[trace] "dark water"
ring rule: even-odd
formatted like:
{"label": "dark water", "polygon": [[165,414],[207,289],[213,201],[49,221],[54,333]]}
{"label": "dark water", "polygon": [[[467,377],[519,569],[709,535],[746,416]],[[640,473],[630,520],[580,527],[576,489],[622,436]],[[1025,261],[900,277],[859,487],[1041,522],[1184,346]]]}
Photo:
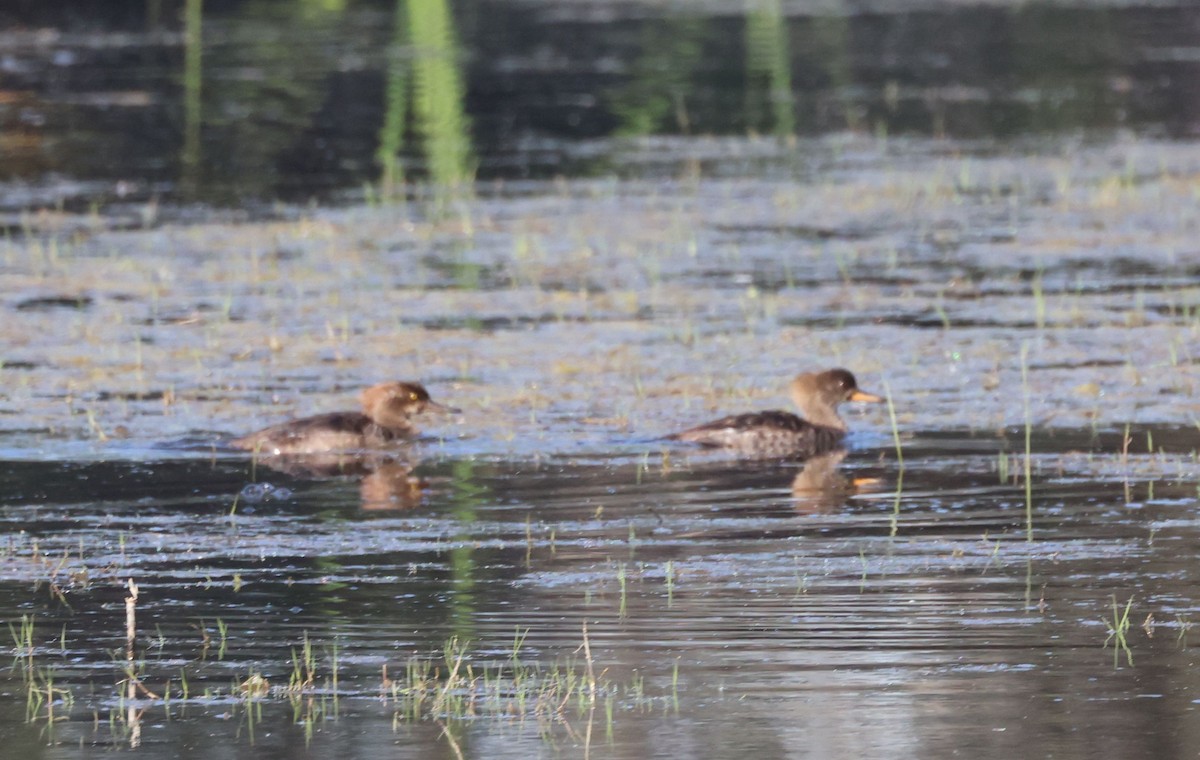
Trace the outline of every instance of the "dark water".
{"label": "dark water", "polygon": [[[419,508],[366,510],[357,480],[314,481],[261,472],[291,495],[229,509],[249,475],[243,463],[226,459],[56,465],[14,461],[6,466],[4,517],[9,533],[1,606],[35,621],[32,658],[15,649],[0,726],[9,745],[32,757],[74,757],[133,741],[147,752],[200,754],[253,747],[256,757],[447,753],[442,724],[468,755],[721,756],[748,749],[773,757],[815,754],[950,755],[967,748],[989,757],[1038,750],[1067,758],[1098,753],[1185,755],[1196,699],[1190,624],[1195,611],[1195,464],[1190,433],[1156,430],[1160,453],[1128,455],[1118,468],[1120,437],[1066,432],[1037,438],[1030,538],[1023,485],[997,476],[997,452],[1017,442],[939,432],[910,435],[902,481],[891,451],[855,450],[840,465],[841,482],[795,492],[796,463],[681,462],[667,471],[624,461],[576,463],[557,457],[538,463],[429,460],[417,468],[426,481]],[[394,678],[411,656],[440,661],[447,639],[466,640],[474,666],[505,664],[517,635],[527,662],[578,661],[585,621],[593,663],[609,682],[599,704],[518,707],[511,694],[470,717],[432,716],[411,723],[381,690],[383,666]],[[139,583],[137,665],[142,683],[161,697],[170,684],[175,699],[123,699],[125,635],[122,583],[129,577]],[[73,695],[73,703],[38,708],[27,724],[23,678],[27,665]],[[1121,609],[1132,596],[1131,665],[1105,646],[1114,596]],[[318,683],[290,698],[281,692],[306,637],[317,653]],[[253,672],[277,689],[255,701],[237,690]]]}
{"label": "dark water", "polygon": [[1196,9],[1189,3],[1062,5],[1051,3],[972,5],[884,2],[783,12],[778,2],[683,4],[668,10],[634,4],[471,1],[318,3],[154,0],[143,3],[14,2],[0,10],[4,48],[0,130],[2,205],[11,211],[41,205],[86,210],[97,205],[130,224],[143,222],[150,200],[170,215],[195,202],[270,211],[271,201],[361,200],[363,185],[433,177],[438,180],[673,175],[696,161],[723,173],[790,176],[816,168],[777,163],[751,148],[723,155],[698,145],[686,151],[656,149],[647,138],[670,136],[795,138],[841,132],[929,136],[988,141],[1131,129],[1153,136],[1191,137],[1197,131],[1196,50],[1200,35]]}
{"label": "dark water", "polygon": [[[1196,11],[1190,5],[876,2],[799,9],[775,3],[251,2],[42,3],[19,0],[0,14],[0,513],[0,633],[12,662],[0,679],[0,756],[52,759],[127,753],[156,757],[997,757],[1194,756],[1200,412],[1200,289],[1197,285]],[[293,416],[350,408],[364,384],[418,378],[463,414],[428,420],[425,437],[381,460],[278,469],[223,448],[229,437]],[[733,411],[778,407],[794,372],[840,364],[894,403],[847,410],[847,451],[808,461],[747,461],[663,444],[662,434]]]}

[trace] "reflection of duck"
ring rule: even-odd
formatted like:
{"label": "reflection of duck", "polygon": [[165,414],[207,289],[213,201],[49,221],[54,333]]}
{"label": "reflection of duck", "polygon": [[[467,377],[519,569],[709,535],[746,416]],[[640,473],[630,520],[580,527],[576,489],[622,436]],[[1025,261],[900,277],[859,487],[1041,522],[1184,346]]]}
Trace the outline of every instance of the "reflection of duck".
{"label": "reflection of duck", "polygon": [[848,428],[837,412],[837,405],[844,401],[881,402],[882,398],[859,390],[853,374],[843,369],[831,369],[817,373],[802,373],[792,380],[790,387],[792,401],[804,413],[805,419],[789,412],[778,410],[732,415],[671,435],[670,439],[697,443],[705,446],[730,448],[746,456],[770,457],[774,456],[809,457],[837,449]]}
{"label": "reflection of duck", "polygon": [[792,481],[792,491],[796,504],[796,511],[804,513],[827,513],[845,505],[850,498],[858,494],[874,490],[880,481],[876,478],[849,478],[842,474],[839,468],[848,451],[840,448],[808,459]]}
{"label": "reflection of duck", "polygon": [[848,452],[844,449],[838,449],[807,459],[792,481],[792,493],[796,498],[835,497],[846,495],[853,491],[853,484],[839,471],[839,466]]}
{"label": "reflection of duck", "polygon": [[848,499],[856,490],[854,484],[840,472],[839,467],[847,452],[842,448],[807,459],[793,480],[792,491],[798,512],[815,514],[830,512],[844,505]]}
{"label": "reflection of duck", "polygon": [[406,463],[395,461],[385,462],[363,478],[360,484],[361,506],[363,510],[370,511],[412,509],[420,506],[425,490],[428,484],[424,479],[412,475],[412,470]]}
{"label": "reflection of duck", "polygon": [[407,446],[401,449],[389,449],[387,453],[363,451],[359,452],[333,452],[306,454],[274,454],[259,456],[257,463],[299,479],[316,479],[367,476],[386,464],[399,463],[410,470],[417,460]]}
{"label": "reflection of duck", "polygon": [[417,383],[390,382],[370,386],[360,395],[363,412],[336,412],[303,418],[272,426],[232,441],[234,447],[254,451],[266,456],[322,454],[332,452],[376,449],[397,441],[415,437],[417,430],[411,418],[425,411],[459,412],[432,401],[425,387]]}
{"label": "reflection of duck", "polygon": [[408,509],[420,506],[428,482],[411,474],[417,460],[408,449],[392,450],[385,454],[378,452],[273,455],[260,458],[259,463],[271,469],[302,479],[319,479],[345,477],[358,479],[362,509],[366,511]]}

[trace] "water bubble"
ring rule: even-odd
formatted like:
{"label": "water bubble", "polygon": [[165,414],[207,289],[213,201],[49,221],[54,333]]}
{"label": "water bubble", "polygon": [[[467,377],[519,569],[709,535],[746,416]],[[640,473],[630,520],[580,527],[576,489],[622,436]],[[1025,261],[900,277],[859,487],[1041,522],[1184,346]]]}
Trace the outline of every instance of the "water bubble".
{"label": "water bubble", "polygon": [[290,489],[283,487],[277,487],[268,482],[246,484],[241,490],[239,496],[241,501],[252,504],[270,500],[284,500],[290,498],[293,493]]}

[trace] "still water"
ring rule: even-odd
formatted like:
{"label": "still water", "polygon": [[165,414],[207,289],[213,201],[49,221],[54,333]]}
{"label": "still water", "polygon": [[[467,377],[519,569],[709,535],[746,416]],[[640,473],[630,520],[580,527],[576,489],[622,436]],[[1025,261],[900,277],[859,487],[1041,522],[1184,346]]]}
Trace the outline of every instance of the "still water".
{"label": "still water", "polygon": [[[0,733],[8,755],[42,759],[130,752],[152,757],[836,757],[1192,757],[1200,686],[1193,674],[1197,615],[1200,268],[1195,253],[1200,152],[1192,142],[1196,12],[1187,5],[871,3],[806,7],[713,2],[689,10],[631,3],[185,2],[91,6],[19,2],[0,11],[0,204],[7,233],[0,245],[0,607],[11,664],[0,680]],[[427,420],[421,440],[340,472],[257,462],[224,446],[231,437],[290,417],[353,407],[359,388],[386,379],[416,379],[463,414]],[[890,403],[847,410],[847,449],[808,462],[736,459],[665,442],[662,435],[729,412],[784,406],[786,382],[795,372],[843,364]]]}
{"label": "still water", "polygon": [[[172,0],[90,5],[16,0],[1,10],[0,117],[1,208],[12,212],[39,205],[105,209],[111,220],[141,223],[149,201],[170,215],[195,202],[269,213],[273,201],[360,200],[384,193],[412,194],[405,181],[515,180],[553,177],[670,176],[697,162],[711,173],[809,177],[822,167],[777,159],[751,136],[790,139],[842,132],[934,136],[986,142],[1130,129],[1155,136],[1190,137],[1197,132],[1196,8],[1189,3],[947,3],[932,1],[791,4],[770,0],[676,5],[590,2],[554,3],[483,0],[412,2]],[[662,145],[665,136],[734,138],[727,142],[698,141],[687,150]]]}

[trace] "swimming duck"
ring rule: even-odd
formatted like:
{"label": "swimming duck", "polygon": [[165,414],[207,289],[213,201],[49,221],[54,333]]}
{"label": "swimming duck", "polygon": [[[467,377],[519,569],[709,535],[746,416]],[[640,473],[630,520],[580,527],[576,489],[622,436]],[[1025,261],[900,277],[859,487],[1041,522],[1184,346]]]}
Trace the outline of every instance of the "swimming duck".
{"label": "swimming duck", "polygon": [[854,375],[847,370],[838,368],[820,372],[800,374],[791,381],[790,390],[793,402],[805,414],[804,419],[789,412],[777,410],[732,415],[671,435],[668,439],[697,443],[704,446],[729,448],[745,456],[807,458],[837,449],[848,428],[836,410],[842,401],[883,402],[881,397],[859,390]]}
{"label": "swimming duck", "polygon": [[336,412],[297,419],[263,429],[232,441],[231,446],[257,452],[264,456],[320,454],[332,452],[376,449],[397,441],[416,437],[417,430],[411,418],[424,412],[457,413],[461,411],[434,402],[425,388],[418,383],[388,382],[372,386],[361,392],[360,399],[363,412]]}

